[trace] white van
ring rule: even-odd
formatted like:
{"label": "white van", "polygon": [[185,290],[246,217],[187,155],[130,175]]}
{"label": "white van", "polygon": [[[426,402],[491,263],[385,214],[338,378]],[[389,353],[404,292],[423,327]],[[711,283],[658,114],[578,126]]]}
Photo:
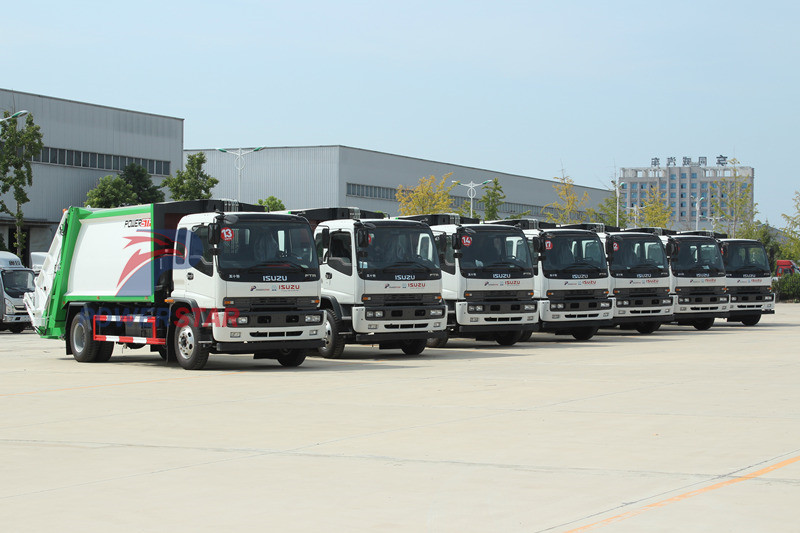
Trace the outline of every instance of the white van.
{"label": "white van", "polygon": [[34,288],[34,273],[31,269],[24,267],[19,257],[10,252],[0,250],[0,292],[3,296],[2,319],[0,323],[0,330],[8,329],[14,333],[21,333],[30,323],[30,318],[27,313],[23,300],[23,295],[27,292],[32,292]]}

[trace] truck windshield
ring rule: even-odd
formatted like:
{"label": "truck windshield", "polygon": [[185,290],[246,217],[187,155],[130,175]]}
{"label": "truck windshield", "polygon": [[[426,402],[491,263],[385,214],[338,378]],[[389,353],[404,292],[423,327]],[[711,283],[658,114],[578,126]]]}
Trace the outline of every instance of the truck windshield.
{"label": "truck windshield", "polygon": [[739,242],[734,241],[728,243],[724,261],[727,274],[742,275],[751,274],[761,276],[770,276],[770,268],[766,252],[763,246],[760,242],[749,242],[745,241]]}
{"label": "truck windshield", "polygon": [[377,279],[382,278],[381,273],[391,274],[391,280],[397,274],[411,273],[420,274],[433,274],[437,279],[440,275],[439,271],[440,267],[438,254],[432,233],[427,226],[417,225],[377,225],[364,229],[367,233],[367,246],[360,249],[358,260],[359,271],[366,279]]}
{"label": "truck windshield", "polygon": [[531,277],[533,268],[528,243],[525,237],[521,233],[509,231],[488,231],[481,228],[471,228],[475,233],[464,233],[461,237],[461,251],[460,266],[462,275],[470,277],[498,277],[502,273],[506,277]]}
{"label": "truck windshield", "polygon": [[546,234],[544,240],[544,258],[542,262],[542,268],[545,274],[549,276],[561,274],[573,275],[580,274],[587,274],[594,277],[600,277],[607,276],[607,264],[602,243],[597,235],[573,234],[556,235]]}
{"label": "truck windshield", "polygon": [[700,239],[675,239],[679,242],[677,256],[672,263],[672,268],[674,275],[691,277],[712,276],[717,276],[724,273],[723,261],[716,241],[710,239],[706,240]]}
{"label": "truck windshield", "polygon": [[2,272],[3,287],[6,293],[9,297],[16,298],[21,298],[23,294],[34,290],[34,273],[30,270],[10,270]]}
{"label": "truck windshield", "polygon": [[624,277],[628,274],[636,275],[643,274],[663,274],[668,275],[666,254],[659,238],[654,236],[616,236],[615,241],[616,247],[613,254],[613,258],[609,266],[611,274]]}
{"label": "truck windshield", "polygon": [[281,271],[318,272],[317,258],[310,227],[305,223],[270,220],[250,220],[242,218],[234,224],[223,225],[221,229],[219,264],[220,271],[258,272]]}

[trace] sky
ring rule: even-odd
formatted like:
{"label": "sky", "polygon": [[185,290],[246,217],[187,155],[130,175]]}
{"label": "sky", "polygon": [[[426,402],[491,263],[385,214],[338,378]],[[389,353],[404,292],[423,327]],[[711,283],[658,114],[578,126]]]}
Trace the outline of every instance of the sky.
{"label": "sky", "polygon": [[800,7],[796,2],[690,1],[655,2],[629,1],[493,2],[451,1],[256,1],[64,2],[41,1],[6,5],[0,40],[0,88],[184,118],[184,148],[343,145],[541,178],[569,175],[578,184],[609,189],[618,167],[649,166],[652,157],[707,157],[710,164],[721,154],[755,168],[755,193],[759,218],[781,227],[781,213],[796,213],[792,197],[800,187],[792,159],[798,144],[800,35],[796,30]]}

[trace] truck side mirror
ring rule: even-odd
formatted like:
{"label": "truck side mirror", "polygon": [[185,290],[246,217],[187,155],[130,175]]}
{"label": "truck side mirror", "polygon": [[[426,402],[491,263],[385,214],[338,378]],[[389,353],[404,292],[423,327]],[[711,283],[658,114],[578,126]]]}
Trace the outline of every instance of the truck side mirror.
{"label": "truck side mirror", "polygon": [[678,246],[676,242],[672,240],[669,240],[666,244],[665,249],[666,247],[666,252],[667,256],[671,259],[675,257],[677,255],[678,251]]}
{"label": "truck side mirror", "polygon": [[217,245],[220,241],[220,226],[218,222],[213,222],[209,224],[208,231],[208,243],[212,245]]}
{"label": "truck side mirror", "polygon": [[447,249],[447,244],[446,235],[442,234],[439,234],[434,237],[436,245],[437,250],[440,255],[446,253]]}
{"label": "truck side mirror", "polygon": [[608,237],[605,242],[605,252],[608,263],[612,263],[614,255],[618,246],[618,242],[612,237]]}
{"label": "truck side mirror", "polygon": [[461,232],[457,232],[451,236],[452,246],[454,250],[458,250],[462,248],[462,244],[461,237],[462,237]]}
{"label": "truck side mirror", "polygon": [[328,249],[330,246],[330,232],[329,228],[323,228],[321,233],[322,239],[322,245],[323,249]]}
{"label": "truck side mirror", "polygon": [[357,229],[357,246],[360,248],[366,248],[369,244],[369,234],[367,230],[363,229]]}
{"label": "truck side mirror", "polygon": [[728,251],[729,243],[725,242],[727,243],[722,243],[720,247],[720,250],[723,257],[727,257]]}

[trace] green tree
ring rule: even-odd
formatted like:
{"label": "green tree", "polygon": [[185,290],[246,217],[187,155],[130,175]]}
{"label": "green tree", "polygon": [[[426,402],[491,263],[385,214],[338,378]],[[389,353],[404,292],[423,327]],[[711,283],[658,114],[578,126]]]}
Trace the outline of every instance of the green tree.
{"label": "green tree", "polygon": [[286,209],[282,201],[274,196],[269,196],[267,199],[258,199],[258,205],[264,206],[266,212],[270,212],[277,211],[281,211]]}
{"label": "green tree", "polygon": [[781,214],[786,224],[783,230],[785,241],[782,247],[785,256],[784,258],[796,260],[800,259],[800,191],[795,191],[793,198],[794,206],[794,212],[790,214]]}
{"label": "green tree", "polygon": [[[732,175],[713,182],[710,191],[710,205],[714,230],[727,233],[730,238],[738,238],[739,232],[753,227],[757,210],[753,198],[753,191],[747,177],[740,175],[738,169],[739,161],[731,158]],[[698,204],[697,209],[701,208]]]}
{"label": "green tree", "polygon": [[553,186],[560,201],[556,201],[543,206],[549,210],[546,214],[547,221],[558,223],[571,223],[577,221],[584,221],[586,213],[584,211],[586,205],[589,201],[588,193],[584,192],[583,196],[579,199],[574,186],[574,181],[568,176],[564,176],[553,178],[556,182]]}
{"label": "green tree", "polygon": [[627,227],[629,222],[624,202],[621,202],[616,190],[617,182],[612,179],[610,191],[614,194],[604,199],[598,206],[597,209],[593,208],[587,209],[587,216],[589,221],[598,222],[602,223],[608,226],[617,226],[621,228]]}
{"label": "green tree", "polygon": [[15,219],[16,233],[14,245],[18,256],[22,255],[25,242],[22,230],[24,219],[22,206],[30,201],[25,188],[32,185],[32,173],[31,162],[34,157],[39,155],[43,147],[42,136],[39,126],[34,123],[33,115],[29,113],[26,118],[24,127],[18,129],[18,118],[11,118],[10,112],[4,112],[4,118],[10,118],[2,123],[0,131],[0,194],[5,194],[12,190],[15,204],[14,212],[4,201],[0,199],[0,212],[7,214]]}
{"label": "green tree", "polygon": [[455,187],[455,183],[447,183],[453,173],[446,173],[438,184],[435,176],[420,178],[419,183],[416,187],[405,187],[399,184],[396,194],[396,198],[400,205],[399,212],[403,215],[409,215],[448,212],[452,211],[452,199],[450,195],[451,190]]}
{"label": "green tree", "polygon": [[143,204],[163,202],[165,197],[163,191],[158,187],[153,184],[151,176],[143,166],[135,163],[131,163],[124,167],[119,176],[121,178],[132,187],[136,195],[136,203]]}
{"label": "green tree", "polygon": [[642,203],[640,210],[640,217],[642,225],[649,227],[668,227],[672,214],[672,210],[666,200],[666,192],[660,192],[655,186],[651,186],[648,191],[646,198]]}
{"label": "green tree", "polygon": [[96,208],[108,208],[117,207],[125,205],[133,205],[138,203],[137,197],[133,187],[119,176],[109,175],[101,178],[95,188],[88,191],[85,206]]}
{"label": "green tree", "polygon": [[163,179],[162,187],[167,187],[173,200],[177,201],[203,199],[209,199],[212,195],[211,191],[218,182],[216,178],[212,177],[202,170],[207,158],[204,153],[200,152],[198,153],[189,155],[185,170],[177,170],[175,177],[169,176]]}
{"label": "green tree", "polygon": [[479,201],[483,204],[484,220],[497,220],[499,217],[498,212],[506,197],[498,178],[494,178],[489,184],[484,186],[484,193]]}

